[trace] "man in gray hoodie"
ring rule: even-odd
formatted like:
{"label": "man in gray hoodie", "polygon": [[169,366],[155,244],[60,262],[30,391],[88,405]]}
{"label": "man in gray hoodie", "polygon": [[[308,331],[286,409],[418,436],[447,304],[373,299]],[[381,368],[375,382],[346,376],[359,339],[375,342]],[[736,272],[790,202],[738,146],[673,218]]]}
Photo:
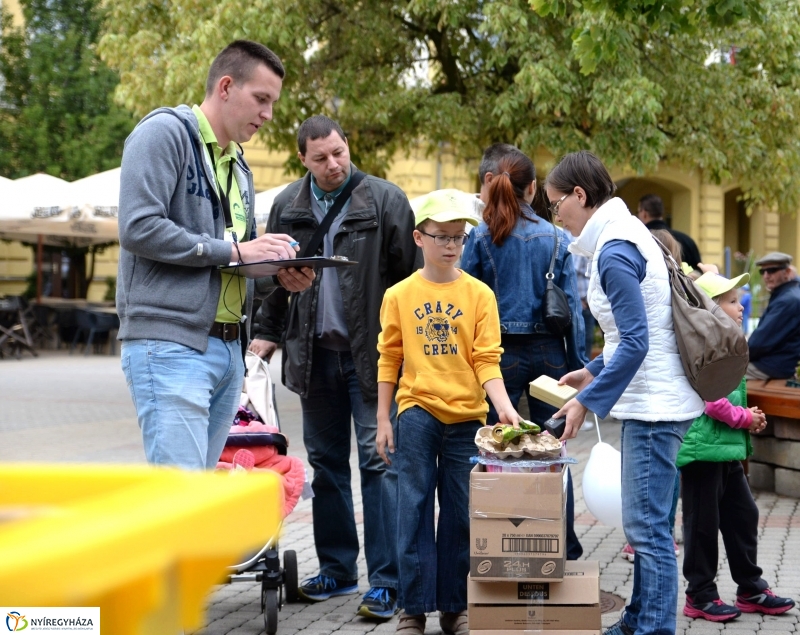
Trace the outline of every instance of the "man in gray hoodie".
{"label": "man in gray hoodie", "polygon": [[[144,118],[126,140],[122,163],[119,214],[120,252],[116,303],[120,319],[121,361],[142,431],[146,456],[149,463],[175,465],[188,469],[213,468],[218,461],[239,402],[244,373],[243,354],[254,292],[267,295],[275,285],[272,279],[251,280],[219,269],[220,265],[296,257],[297,244],[288,234],[255,235],[253,178],[238,144],[248,141],[264,122],[272,119],[272,105],[279,97],[285,71],[279,58],[262,44],[242,40],[233,42],[216,57],[209,70],[205,98],[200,106],[156,109]],[[315,275],[309,270],[285,269],[277,277],[278,282],[290,292],[308,288]]]}

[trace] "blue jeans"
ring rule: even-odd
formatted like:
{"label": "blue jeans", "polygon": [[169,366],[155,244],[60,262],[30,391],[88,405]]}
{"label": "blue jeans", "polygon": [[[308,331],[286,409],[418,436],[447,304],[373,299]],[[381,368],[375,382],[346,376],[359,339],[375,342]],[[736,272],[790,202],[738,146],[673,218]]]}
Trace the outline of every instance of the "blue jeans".
{"label": "blue jeans", "polygon": [[192,470],[213,469],[217,464],[238,408],[243,385],[244,365],[239,340],[225,342],[219,338],[209,337],[207,351],[203,353],[184,345],[162,340],[144,339],[122,341],[121,364],[142,431],[146,458],[150,464],[173,465]]}
{"label": "blue jeans", "polygon": [[622,425],[622,506],[623,526],[627,540],[636,553],[634,561],[634,583],[631,598],[623,617],[625,623],[639,635],[674,635],[676,628],[676,613],[678,586],[678,572],[669,518],[675,487],[676,457],[683,438],[692,422],[647,422],[627,419]]}
{"label": "blue jeans", "polygon": [[[567,362],[563,339],[547,336],[525,336],[503,335],[500,340],[504,350],[500,363],[504,384],[512,404],[517,408],[523,394],[526,395],[531,421],[541,423],[550,418],[558,409],[531,396],[528,389],[530,382],[542,375],[558,379],[568,372]],[[574,529],[574,497],[572,477],[569,472],[568,479],[566,519],[566,543],[568,560],[578,560],[584,551]],[[498,416],[489,399],[489,410],[487,422],[491,425],[498,421]]]}
{"label": "blue jeans", "polygon": [[309,461],[314,471],[312,509],[315,545],[320,565],[320,573],[340,580],[353,581],[358,579],[357,560],[359,548],[351,486],[351,417],[354,424],[358,451],[364,525],[364,549],[370,586],[396,588],[397,580],[396,526],[397,506],[397,480],[394,466],[386,466],[377,453],[376,444],[377,420],[377,401],[365,401],[361,392],[351,352],[338,352],[314,346],[308,396],[301,399],[304,439]]}
{"label": "blue jeans", "polygon": [[582,309],[582,315],[585,327],[585,355],[587,359],[591,359],[591,354],[594,342],[594,337],[596,321],[590,310],[587,308]]}
{"label": "blue jeans", "polygon": [[[413,406],[399,415],[395,440],[398,477],[398,506],[397,533],[399,560],[398,605],[411,615],[435,611],[459,612],[467,609],[467,580],[469,569],[469,475],[473,466],[469,460],[476,452],[474,437],[482,422],[472,421],[455,424],[443,424],[422,408]],[[434,505],[437,489],[439,501],[438,527],[435,527]]]}

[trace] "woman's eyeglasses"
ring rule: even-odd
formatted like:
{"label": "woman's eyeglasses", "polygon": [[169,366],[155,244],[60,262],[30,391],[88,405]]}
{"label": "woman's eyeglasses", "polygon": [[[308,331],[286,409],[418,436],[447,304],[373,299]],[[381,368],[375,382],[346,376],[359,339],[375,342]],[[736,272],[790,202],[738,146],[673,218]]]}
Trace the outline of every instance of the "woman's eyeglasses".
{"label": "woman's eyeglasses", "polygon": [[549,205],[548,208],[551,214],[558,215],[558,213],[561,203],[572,193],[568,193],[563,196],[557,201]]}
{"label": "woman's eyeglasses", "polygon": [[444,235],[434,235],[420,230],[420,233],[434,239],[434,243],[438,246],[444,247],[450,244],[451,239],[456,246],[462,246],[468,237],[468,234],[462,234],[454,236]]}

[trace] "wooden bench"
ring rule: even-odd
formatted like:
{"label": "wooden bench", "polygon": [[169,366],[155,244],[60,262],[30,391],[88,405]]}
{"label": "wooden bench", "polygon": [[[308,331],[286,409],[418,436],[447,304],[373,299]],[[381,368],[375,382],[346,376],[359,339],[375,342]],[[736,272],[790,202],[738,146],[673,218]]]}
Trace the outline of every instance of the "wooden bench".
{"label": "wooden bench", "polygon": [[767,427],[763,433],[752,437],[754,453],[749,462],[749,476],[751,487],[794,497],[800,499],[800,388],[786,386],[786,380],[749,380],[747,386],[748,406],[757,406],[767,415]]}

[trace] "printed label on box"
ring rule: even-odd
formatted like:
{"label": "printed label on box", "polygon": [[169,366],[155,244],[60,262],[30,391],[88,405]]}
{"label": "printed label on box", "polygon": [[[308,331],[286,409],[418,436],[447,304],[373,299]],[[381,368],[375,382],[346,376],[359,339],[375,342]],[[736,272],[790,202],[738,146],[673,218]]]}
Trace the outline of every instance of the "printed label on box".
{"label": "printed label on box", "polygon": [[546,600],[550,599],[550,583],[544,582],[520,582],[518,585],[518,599],[523,600]]}
{"label": "printed label on box", "polygon": [[564,559],[560,558],[496,557],[477,558],[472,556],[471,560],[470,574],[475,578],[487,577],[500,578],[563,578]]}
{"label": "printed label on box", "polygon": [[521,553],[559,553],[559,540],[557,536],[537,536],[531,537],[509,536],[504,534],[502,541],[502,552]]}

